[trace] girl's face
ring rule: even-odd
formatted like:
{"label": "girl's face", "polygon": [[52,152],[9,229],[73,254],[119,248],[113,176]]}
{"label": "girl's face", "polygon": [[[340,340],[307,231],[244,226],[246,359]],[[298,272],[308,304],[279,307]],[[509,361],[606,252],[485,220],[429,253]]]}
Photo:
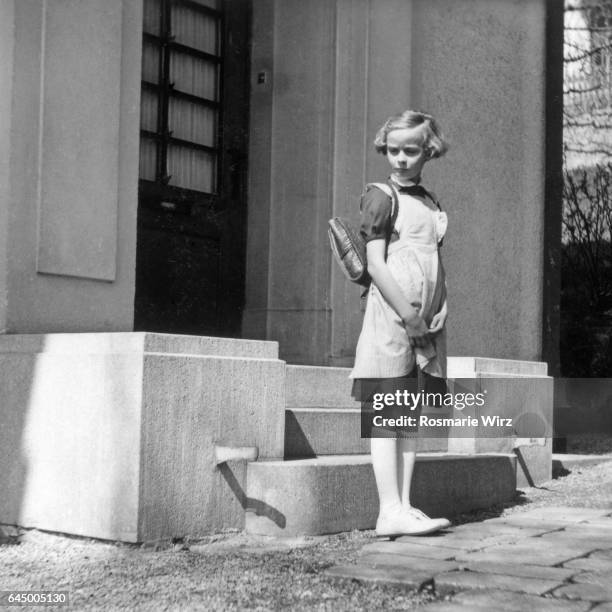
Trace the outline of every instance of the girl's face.
{"label": "girl's face", "polygon": [[413,180],[418,178],[427,159],[427,155],[423,146],[424,138],[423,131],[421,126],[417,126],[412,128],[398,129],[390,131],[387,135],[387,158],[393,170],[393,173],[404,179]]}

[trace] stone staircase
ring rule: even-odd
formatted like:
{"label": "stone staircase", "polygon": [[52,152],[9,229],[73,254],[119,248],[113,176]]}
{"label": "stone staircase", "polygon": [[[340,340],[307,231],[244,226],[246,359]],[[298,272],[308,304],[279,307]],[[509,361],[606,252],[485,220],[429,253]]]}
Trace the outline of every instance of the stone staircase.
{"label": "stone staircase", "polygon": [[[378,506],[378,499],[369,454],[369,440],[360,438],[360,405],[350,397],[351,385],[346,368],[287,365],[286,370],[286,396],[284,460],[271,460],[249,463],[247,470],[247,509],[245,525],[248,533],[279,536],[314,535],[374,527]],[[418,454],[412,488],[412,501],[426,512],[435,515],[450,515],[509,501],[516,494],[516,456],[511,452],[457,454],[448,452],[448,439],[425,439],[424,452]]]}
{"label": "stone staircase", "polygon": [[[137,332],[26,335],[0,335],[0,423],[0,523],[125,542],[143,542],[175,537],[196,537],[242,527],[253,533],[281,535],[318,534],[374,527],[378,503],[367,440],[361,439],[359,405],[351,399],[348,369],[288,365],[279,358],[277,342]],[[411,497],[425,512],[444,516],[510,500],[523,473],[535,484],[550,480],[552,460],[550,438],[543,445],[525,446],[515,453],[511,438],[490,438],[476,428],[466,436],[430,439],[417,460]],[[552,417],[552,380],[546,376],[546,363],[465,357],[449,359],[449,378],[487,378],[495,409],[505,416],[540,413]],[[516,376],[527,382],[517,390],[512,384]]]}
{"label": "stone staircase", "polygon": [[284,455],[286,459],[308,458],[323,455],[340,455],[367,454],[369,450],[369,440],[361,437],[360,404],[351,398],[351,381],[348,377],[348,368],[300,366],[288,365],[286,371],[286,398]]}

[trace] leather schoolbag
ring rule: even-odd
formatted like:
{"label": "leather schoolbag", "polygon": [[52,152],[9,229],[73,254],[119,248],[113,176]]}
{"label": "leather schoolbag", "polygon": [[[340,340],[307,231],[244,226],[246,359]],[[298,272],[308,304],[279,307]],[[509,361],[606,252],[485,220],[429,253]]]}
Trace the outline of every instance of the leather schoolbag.
{"label": "leather schoolbag", "polygon": [[[328,221],[328,235],[332,252],[342,271],[349,280],[365,287],[370,285],[371,279],[367,269],[366,243],[359,230],[348,219],[341,217],[334,217]],[[389,183],[371,183],[367,184],[364,192],[373,187],[379,188],[391,199],[392,209],[386,236],[386,248],[388,246],[399,209],[398,197],[395,188]]]}

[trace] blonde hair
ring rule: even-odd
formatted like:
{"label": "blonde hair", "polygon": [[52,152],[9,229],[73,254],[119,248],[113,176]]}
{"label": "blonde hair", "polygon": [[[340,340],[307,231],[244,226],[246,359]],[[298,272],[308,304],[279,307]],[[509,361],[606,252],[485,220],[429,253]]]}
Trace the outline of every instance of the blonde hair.
{"label": "blonde hair", "polygon": [[424,146],[428,159],[438,158],[444,155],[448,149],[448,144],[444,138],[439,126],[433,117],[425,112],[411,110],[407,110],[402,113],[388,118],[378,131],[374,140],[374,144],[376,151],[383,154],[387,154],[387,137],[388,133],[394,130],[411,128],[421,126],[424,128]]}

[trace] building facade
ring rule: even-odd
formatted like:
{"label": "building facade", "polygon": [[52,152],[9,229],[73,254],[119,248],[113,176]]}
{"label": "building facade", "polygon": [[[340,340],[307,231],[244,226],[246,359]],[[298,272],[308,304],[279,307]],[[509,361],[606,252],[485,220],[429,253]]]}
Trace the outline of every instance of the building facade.
{"label": "building facade", "polygon": [[[350,400],[347,370],[320,366],[351,366],[362,317],[360,289],[346,281],[332,259],[326,233],[328,218],[339,215],[357,219],[363,184],[386,178],[386,162],[371,145],[380,122],[408,107],[426,109],[437,117],[450,143],[449,155],[425,167],[424,180],[437,194],[451,221],[442,252],[448,280],[450,377],[507,376],[546,378],[546,364],[524,363],[546,359],[553,374],[558,342],[563,5],[557,0],[0,0],[0,491],[0,522],[130,542],[243,528],[248,505],[277,528],[294,528],[268,492],[257,490],[257,469],[295,467],[306,437],[290,408],[307,406],[328,447],[313,443],[310,454],[365,453],[359,419],[319,422],[320,406],[343,406]],[[343,499],[334,486],[325,499],[293,478],[286,480],[313,504],[315,517],[326,508],[341,508],[350,520],[334,524],[334,530],[371,527],[376,505],[371,469],[364,458],[362,472],[371,492],[365,504],[350,459],[341,475]],[[504,395],[498,410],[552,413],[552,381],[547,378],[541,394]],[[539,483],[550,478],[550,440],[523,455]],[[443,439],[436,451],[511,452],[512,439],[486,449],[477,433],[460,448]],[[220,462],[218,451],[237,448],[271,462]],[[352,499],[354,513],[339,500]],[[350,522],[365,508],[363,522]]]}
{"label": "building facade", "polygon": [[359,197],[365,183],[386,177],[385,161],[371,145],[377,127],[386,117],[409,107],[426,109],[438,118],[452,146],[447,157],[426,167],[425,180],[437,193],[451,220],[443,254],[449,280],[449,353],[538,360],[546,343],[547,263],[544,254],[548,238],[547,206],[557,207],[545,185],[555,153],[549,131],[556,120],[547,99],[557,78],[549,57],[559,5],[543,0],[253,0],[2,0],[2,91],[0,95],[0,329],[5,333],[91,332],[141,330],[279,340],[281,357],[292,363],[350,366],[363,312],[358,288],[346,282],[332,261],[326,234],[327,219],[338,214],[358,218]]}

